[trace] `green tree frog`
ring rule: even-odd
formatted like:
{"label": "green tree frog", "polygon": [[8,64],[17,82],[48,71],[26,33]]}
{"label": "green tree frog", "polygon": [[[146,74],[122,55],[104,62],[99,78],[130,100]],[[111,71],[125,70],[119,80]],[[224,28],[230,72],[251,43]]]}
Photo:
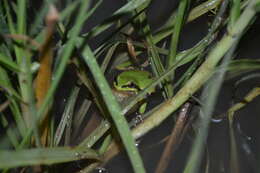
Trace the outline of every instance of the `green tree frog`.
{"label": "green tree frog", "polygon": [[[114,87],[117,91],[124,92],[130,92],[136,94],[147,87],[151,84],[153,80],[150,73],[148,71],[140,70],[126,70],[128,71],[124,71],[117,76],[114,82]],[[140,100],[141,105],[139,108],[139,113],[142,114],[145,112],[146,107],[147,103],[142,100]],[[150,94],[155,91],[155,88],[152,88],[148,90],[148,94]]]}

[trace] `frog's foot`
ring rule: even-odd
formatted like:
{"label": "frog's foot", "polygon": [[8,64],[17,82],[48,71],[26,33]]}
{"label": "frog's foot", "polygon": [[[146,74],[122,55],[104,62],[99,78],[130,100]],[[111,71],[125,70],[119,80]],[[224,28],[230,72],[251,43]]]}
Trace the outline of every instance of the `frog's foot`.
{"label": "frog's foot", "polygon": [[133,118],[132,123],[133,121],[133,126],[135,127],[139,124],[143,122],[143,118],[141,114],[138,114],[137,116]]}

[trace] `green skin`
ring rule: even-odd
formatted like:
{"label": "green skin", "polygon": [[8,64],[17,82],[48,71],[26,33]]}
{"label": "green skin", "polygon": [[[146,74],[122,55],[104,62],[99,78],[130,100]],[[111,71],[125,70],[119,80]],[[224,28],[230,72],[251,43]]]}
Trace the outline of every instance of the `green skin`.
{"label": "green skin", "polygon": [[119,70],[131,70],[135,68],[131,65],[133,65],[131,61],[128,60],[116,66],[116,69]]}
{"label": "green skin", "polygon": [[[139,70],[130,70],[122,72],[118,75],[115,82],[114,83],[114,88],[119,91],[128,92],[133,92],[136,94],[141,90],[142,90],[149,86],[152,82],[151,74],[147,71]],[[142,114],[145,112],[147,103],[145,101],[139,108],[139,113]],[[151,94],[155,89],[153,88],[148,91],[148,94]]]}

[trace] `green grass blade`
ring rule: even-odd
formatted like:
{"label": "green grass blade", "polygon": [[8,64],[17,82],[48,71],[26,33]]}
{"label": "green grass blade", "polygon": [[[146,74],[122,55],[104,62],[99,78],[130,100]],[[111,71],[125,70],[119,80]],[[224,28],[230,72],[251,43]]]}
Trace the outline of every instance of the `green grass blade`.
{"label": "green grass blade", "polygon": [[228,80],[235,77],[239,76],[243,74],[257,70],[259,70],[260,66],[260,61],[256,60],[248,59],[239,59],[231,61],[228,68],[229,72],[227,78],[226,76],[226,80]]}
{"label": "green grass blade", "polygon": [[103,120],[97,128],[85,139],[78,145],[80,146],[84,146],[89,148],[93,146],[105,133],[110,127],[111,126],[109,122],[107,120]]}
{"label": "green grass blade", "polygon": [[135,172],[141,173],[145,172],[141,158],[137,149],[135,145],[135,142],[132,136],[127,122],[123,115],[122,115],[120,106],[116,100],[116,99],[111,90],[101,70],[98,65],[94,56],[92,52],[88,46],[87,45],[83,52],[83,56],[85,61],[90,69],[95,80],[100,90],[108,109],[117,128],[120,136],[125,147]]}
{"label": "green grass blade", "polygon": [[232,4],[230,14],[230,21],[229,26],[232,27],[235,23],[238,18],[239,18],[240,14],[241,3],[240,0],[232,0]]}
{"label": "green grass blade", "polygon": [[8,3],[8,1],[6,0],[4,0],[4,7],[6,11],[7,21],[8,26],[9,28],[9,32],[13,34],[15,34],[16,33],[15,28],[14,21],[13,23],[12,17]]}
{"label": "green grass blade", "polygon": [[114,53],[119,44],[118,42],[116,43],[112,46],[110,47],[102,63],[101,68],[103,72],[103,74],[106,70],[110,61],[111,60]]}
{"label": "green grass blade", "polygon": [[0,68],[0,86],[5,89],[5,90],[7,93],[6,97],[7,95],[8,100],[10,100],[10,108],[15,121],[17,124],[19,131],[23,137],[25,134],[26,128],[25,123],[22,116],[18,106],[17,102],[14,97],[15,97],[21,100],[21,98],[13,88],[12,83],[11,85],[10,79],[7,72],[1,67]]}
{"label": "green grass blade", "polygon": [[16,72],[20,72],[20,70],[19,66],[8,57],[5,55],[1,53],[0,54],[0,64],[1,64],[10,70]]}
{"label": "green grass blade", "polygon": [[175,25],[171,39],[170,47],[170,51],[168,56],[167,59],[166,67],[168,68],[173,65],[177,54],[178,43],[180,35],[180,32],[182,27],[184,23],[185,12],[187,8],[189,1],[187,0],[181,0],[179,5],[177,14],[175,20]]}
{"label": "green grass blade", "polygon": [[257,70],[260,68],[260,60],[250,59],[242,58],[244,59],[239,59],[231,61],[229,65],[228,70],[232,72],[236,72],[235,73],[240,71]]}
{"label": "green grass blade", "polygon": [[78,160],[87,159],[99,159],[97,152],[91,149],[87,148],[78,147],[74,148],[68,147],[61,147],[57,148],[43,148],[31,149],[27,149],[16,151],[0,151],[0,167],[1,169],[6,168],[10,168],[22,166],[39,165],[51,165],[51,164],[67,162]]}
{"label": "green grass blade", "polygon": [[68,126],[68,120],[69,122],[72,118],[72,116],[74,109],[77,98],[77,96],[79,92],[79,88],[77,87],[75,87],[72,91],[67,103],[65,107],[65,109],[59,124],[56,131],[54,138],[54,146],[58,146],[62,137],[66,126]]}
{"label": "green grass blade", "polygon": [[20,99],[20,97],[14,89],[11,83],[10,78],[6,70],[4,70],[0,65],[0,85],[4,90],[7,94],[9,96],[13,97],[13,96]]}
{"label": "green grass blade", "polygon": [[26,28],[26,5],[27,1],[25,0],[19,0],[18,3],[18,9],[17,18],[18,22],[17,29],[17,33],[21,34],[25,34]]}
{"label": "green grass blade", "polygon": [[[18,135],[16,135],[14,130],[10,128],[8,128],[6,132],[9,140],[14,148],[18,148],[19,142],[18,142],[19,140],[17,136]],[[9,124],[7,119],[6,119],[4,114],[0,114],[1,123],[4,128],[7,128]]]}
{"label": "green grass blade", "polygon": [[192,21],[205,14],[217,8],[221,4],[222,0],[209,0],[207,1],[202,3],[194,8],[193,8],[188,17],[187,21]]}
{"label": "green grass blade", "polygon": [[63,10],[60,14],[60,21],[66,20],[73,12],[82,0],[75,0],[72,2],[64,9]]}
{"label": "green grass blade", "polygon": [[72,124],[73,122],[73,137],[77,136],[79,135],[79,131],[82,131],[82,127],[81,126],[86,115],[90,107],[92,102],[89,100],[85,99],[78,110],[75,115]]}
{"label": "green grass blade", "polygon": [[[176,60],[177,51],[179,38],[180,36],[181,29],[185,21],[184,18],[185,12],[189,3],[189,1],[187,0],[181,0],[179,3],[179,5],[177,13],[176,18],[174,18],[175,24],[173,29],[173,33],[171,39],[169,51],[166,62],[166,69],[167,69],[173,65]],[[165,87],[168,94],[168,98],[171,98],[173,95],[173,88],[172,81],[174,76],[174,72],[172,75],[171,74],[167,80],[168,81]]]}
{"label": "green grass blade", "polygon": [[145,3],[149,1],[152,1],[150,0],[132,0],[130,1],[122,7],[115,12],[114,14],[117,15],[115,14],[126,13],[131,12],[136,9],[143,5]]}
{"label": "green grass blade", "polygon": [[4,3],[6,2],[2,1],[1,3],[2,3],[0,6],[0,32],[2,37],[2,34],[7,34],[9,31],[9,29],[5,19],[7,16],[8,15],[3,13],[5,8],[4,5],[5,7]]}
{"label": "green grass blade", "polygon": [[37,146],[41,146],[39,130],[38,128],[39,128],[36,115],[37,115],[37,112],[34,91],[33,86],[32,75],[30,59],[31,58],[29,54],[24,54],[25,57],[22,57],[21,63],[20,66],[21,70],[20,75],[20,84],[22,87],[22,97],[26,104],[21,106],[23,106],[23,116],[24,116],[27,127],[32,127],[33,129],[35,140]]}

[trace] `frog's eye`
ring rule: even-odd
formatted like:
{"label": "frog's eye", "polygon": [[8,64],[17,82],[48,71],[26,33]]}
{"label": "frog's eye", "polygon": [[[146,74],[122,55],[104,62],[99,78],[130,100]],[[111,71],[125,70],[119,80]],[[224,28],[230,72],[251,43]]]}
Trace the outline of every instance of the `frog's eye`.
{"label": "frog's eye", "polygon": [[118,80],[115,76],[114,80],[114,84],[116,84],[118,86],[119,85]]}

